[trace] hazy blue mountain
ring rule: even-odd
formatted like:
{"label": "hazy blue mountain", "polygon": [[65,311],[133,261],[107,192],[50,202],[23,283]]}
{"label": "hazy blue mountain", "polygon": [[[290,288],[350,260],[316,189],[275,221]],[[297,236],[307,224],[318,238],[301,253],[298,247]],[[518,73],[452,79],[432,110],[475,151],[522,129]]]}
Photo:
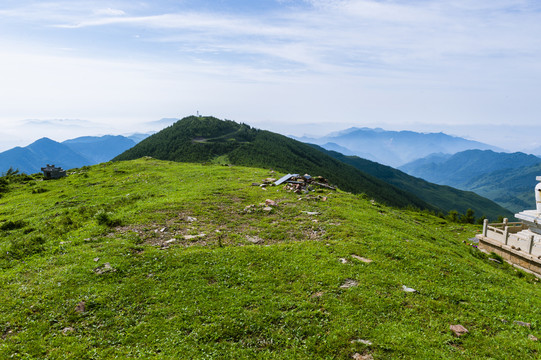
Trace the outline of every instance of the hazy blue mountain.
{"label": "hazy blue mountain", "polygon": [[496,147],[483,143],[441,133],[421,133],[410,131],[386,131],[382,129],[358,128],[351,128],[319,138],[312,138],[304,137],[295,139],[305,142],[316,144],[326,148],[324,145],[328,143],[335,143],[350,150],[356,155],[371,159],[386,165],[397,167],[417,159],[422,158],[434,153],[451,154],[469,149],[494,150],[502,150]]}
{"label": "hazy blue mountain", "polygon": [[463,188],[474,179],[478,177],[495,171],[516,169],[522,167],[535,165],[541,163],[541,159],[533,155],[530,155],[519,152],[511,153],[501,153],[488,150],[467,150],[448,157],[436,156],[432,155],[426,158],[417,160],[399,167],[399,169],[413,176],[419,177],[431,182],[461,188]]}
{"label": "hazy blue mountain", "polygon": [[453,187],[435,184],[417,177],[411,176],[397,169],[355,156],[347,156],[334,151],[325,150],[316,145],[314,146],[327,154],[364,172],[382,180],[402,190],[412,193],[424,201],[447,211],[456,210],[463,214],[469,209],[475,210],[475,217],[485,216],[491,220],[495,220],[500,216],[511,218],[514,214],[504,206],[496,202],[471,191],[460,190]]}
{"label": "hazy blue mountain", "polygon": [[444,162],[450,158],[452,154],[435,153],[427,156],[423,158],[418,159],[398,167],[398,169],[407,173],[411,175],[409,171],[413,171],[418,168],[431,167],[435,166]]}
{"label": "hazy blue mountain", "polygon": [[41,168],[48,164],[52,164],[67,169],[80,167],[108,161],[119,154],[136,145],[135,141],[126,137],[122,136],[105,135],[100,137],[88,136],[67,140],[61,143],[55,141],[48,138],[42,138],[25,147],[17,147],[0,153],[0,173],[4,173],[11,167],[25,173],[35,173],[41,171]]}
{"label": "hazy blue mountain", "polygon": [[41,168],[48,164],[53,164],[68,169],[88,165],[88,159],[75,152],[66,145],[59,143],[48,138],[42,138],[25,147],[17,147],[0,153],[0,173],[4,173],[11,167],[25,173],[36,173],[41,171]]}
{"label": "hazy blue mountain", "polygon": [[430,161],[430,157],[412,162],[398,168],[409,174],[439,184],[452,186],[463,190],[472,191],[482,196],[486,197],[515,212],[535,207],[534,193],[533,189],[536,183],[535,177],[541,174],[541,158],[519,152],[513,153],[500,153],[491,151],[470,150],[460,152],[449,157],[444,161],[436,157],[437,161]]}
{"label": "hazy blue mountain", "polygon": [[89,165],[106,162],[128,149],[136,145],[135,141],[129,138],[122,136],[105,135],[100,137],[92,136],[79,137],[74,139],[64,141],[63,144],[67,145],[72,150],[81,155],[90,161]]}

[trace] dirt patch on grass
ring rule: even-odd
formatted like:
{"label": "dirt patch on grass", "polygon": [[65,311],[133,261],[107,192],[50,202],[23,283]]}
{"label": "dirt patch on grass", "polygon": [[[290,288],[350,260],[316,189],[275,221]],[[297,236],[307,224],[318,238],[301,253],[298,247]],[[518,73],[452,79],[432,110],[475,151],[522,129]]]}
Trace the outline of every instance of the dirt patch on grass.
{"label": "dirt patch on grass", "polygon": [[[318,241],[326,238],[327,233],[325,227],[326,220],[323,214],[311,215],[301,211],[297,208],[296,203],[286,199],[272,200],[254,204],[246,205],[241,198],[228,199],[231,203],[221,202],[213,202],[211,211],[200,213],[182,210],[164,209],[158,212],[165,215],[159,220],[145,224],[127,225],[114,227],[108,237],[116,237],[131,238],[137,244],[146,244],[166,248],[173,246],[225,246],[268,245],[282,242],[297,241]],[[254,237],[260,240],[253,241]]]}

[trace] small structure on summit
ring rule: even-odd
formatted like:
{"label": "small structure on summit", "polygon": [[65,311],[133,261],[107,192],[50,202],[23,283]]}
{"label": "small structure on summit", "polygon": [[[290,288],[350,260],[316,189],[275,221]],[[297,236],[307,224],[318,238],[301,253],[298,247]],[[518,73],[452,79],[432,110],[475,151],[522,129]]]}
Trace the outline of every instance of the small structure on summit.
{"label": "small structure on summit", "polygon": [[64,170],[60,167],[55,167],[55,165],[50,165],[48,163],[46,167],[42,167],[41,170],[43,172],[45,180],[46,179],[58,179],[66,176],[66,171]]}
{"label": "small structure on summit", "polygon": [[509,262],[539,275],[541,275],[541,176],[537,176],[535,180],[540,181],[535,188],[536,210],[525,210],[515,215],[516,218],[522,220],[521,222],[508,222],[508,219],[504,219],[503,223],[490,224],[485,220],[482,233],[476,236],[479,240],[479,248],[488,251],[496,253]]}

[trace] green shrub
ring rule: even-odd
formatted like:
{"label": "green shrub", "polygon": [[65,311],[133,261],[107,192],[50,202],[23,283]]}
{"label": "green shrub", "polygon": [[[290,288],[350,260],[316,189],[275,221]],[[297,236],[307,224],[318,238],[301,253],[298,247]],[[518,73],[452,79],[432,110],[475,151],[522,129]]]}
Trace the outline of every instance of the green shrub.
{"label": "green shrub", "polygon": [[111,217],[112,213],[104,211],[105,210],[100,210],[95,216],[96,219],[99,225],[105,225],[109,227],[119,226],[121,223],[120,219],[115,219]]}
{"label": "green shrub", "polygon": [[37,188],[32,190],[32,194],[38,194],[47,192],[48,190],[44,188]]}
{"label": "green shrub", "polygon": [[8,220],[10,221],[7,221],[1,225],[0,226],[0,230],[7,231],[14,230],[22,228],[26,225],[26,222],[22,220],[18,220],[14,221]]}
{"label": "green shrub", "polygon": [[36,236],[31,238],[19,238],[11,239],[9,248],[7,256],[17,259],[22,259],[28,256],[38,253],[43,252],[44,248],[45,239],[40,236]]}
{"label": "green shrub", "polygon": [[9,191],[8,183],[9,185],[9,183],[7,179],[3,177],[1,177],[0,180],[0,193],[5,193]]}

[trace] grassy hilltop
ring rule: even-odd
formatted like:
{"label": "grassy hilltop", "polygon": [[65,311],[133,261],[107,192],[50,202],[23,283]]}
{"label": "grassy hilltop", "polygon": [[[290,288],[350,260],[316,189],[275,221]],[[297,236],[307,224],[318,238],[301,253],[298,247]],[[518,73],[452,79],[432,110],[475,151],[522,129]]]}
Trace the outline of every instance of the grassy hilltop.
{"label": "grassy hilltop", "polygon": [[[537,359],[540,355],[541,322],[541,289],[534,277],[492,260],[465,242],[480,229],[474,226],[450,223],[424,212],[386,207],[366,196],[323,190],[302,194],[289,193],[282,186],[263,189],[252,184],[275,174],[266,170],[244,167],[178,163],[148,159],[103,164],[79,169],[66,178],[50,182],[16,176],[1,189],[0,214],[0,358],[43,359],[99,359],[122,358],[191,359],[351,359],[355,356],[378,359],[427,359],[452,358]],[[470,331],[458,338],[448,328],[458,323]],[[403,286],[414,288],[417,292],[403,292]]]}
{"label": "grassy hilltop", "polygon": [[358,194],[363,193],[378,201],[391,206],[411,207],[445,213],[455,210],[463,214],[470,208],[474,210],[477,217],[486,217],[495,221],[499,216],[512,218],[513,213],[491,201],[473,193],[428,183],[386,166],[355,157],[347,157],[335,152],[327,151],[319,147],[303,143],[273,132],[256,129],[230,120],[222,120],[212,117],[203,117],[189,116],[155,134],[118,156],[113,160],[131,160],[147,156],[163,160],[187,162],[206,162],[247,166],[263,168],[271,168],[286,173],[317,174],[327,178],[343,190]]}

